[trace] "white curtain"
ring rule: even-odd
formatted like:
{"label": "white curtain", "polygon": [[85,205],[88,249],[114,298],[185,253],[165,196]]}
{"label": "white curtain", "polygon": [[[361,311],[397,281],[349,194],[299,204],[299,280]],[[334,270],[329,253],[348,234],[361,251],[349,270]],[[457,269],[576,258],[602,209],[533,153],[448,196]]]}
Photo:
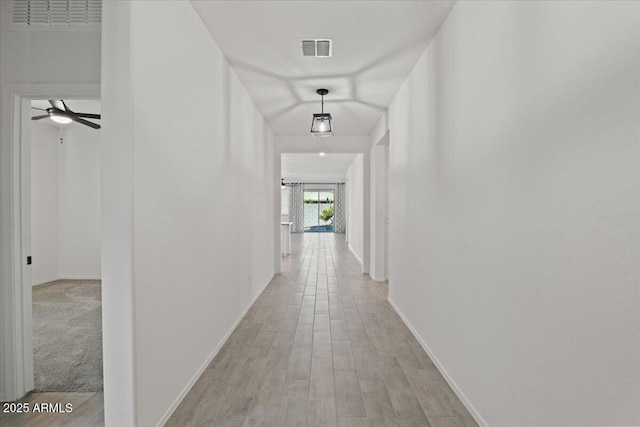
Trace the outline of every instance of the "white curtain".
{"label": "white curtain", "polygon": [[291,188],[290,194],[289,215],[289,221],[293,223],[291,230],[293,232],[304,232],[304,199],[304,195],[303,188],[302,184],[294,184]]}
{"label": "white curtain", "polygon": [[338,183],[336,186],[336,191],[334,203],[334,232],[339,233],[345,233],[345,224],[344,201],[344,191],[345,183]]}

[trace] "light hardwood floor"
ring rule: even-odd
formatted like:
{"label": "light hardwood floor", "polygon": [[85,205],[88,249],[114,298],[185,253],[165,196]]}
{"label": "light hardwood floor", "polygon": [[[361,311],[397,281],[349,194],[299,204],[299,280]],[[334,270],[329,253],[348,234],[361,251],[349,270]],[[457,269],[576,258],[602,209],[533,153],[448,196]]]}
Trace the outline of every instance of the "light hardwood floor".
{"label": "light hardwood floor", "polygon": [[342,426],[346,427],[395,426],[469,427],[477,425],[445,381],[409,330],[387,301],[387,284],[374,282],[362,274],[359,265],[345,244],[343,234],[323,233],[301,233],[292,235],[292,255],[283,258],[283,273],[275,277],[242,320],[227,342],[165,425],[170,426]]}
{"label": "light hardwood floor", "polygon": [[[22,403],[28,403],[31,411],[27,413],[18,413],[8,414],[4,412],[0,413],[0,426],[5,427],[93,427],[104,426],[103,397],[103,392],[72,393],[58,392],[49,392],[45,393],[31,393],[17,402]],[[72,411],[67,413],[33,412],[35,406],[43,404],[59,404],[63,408],[67,404],[71,404]]]}

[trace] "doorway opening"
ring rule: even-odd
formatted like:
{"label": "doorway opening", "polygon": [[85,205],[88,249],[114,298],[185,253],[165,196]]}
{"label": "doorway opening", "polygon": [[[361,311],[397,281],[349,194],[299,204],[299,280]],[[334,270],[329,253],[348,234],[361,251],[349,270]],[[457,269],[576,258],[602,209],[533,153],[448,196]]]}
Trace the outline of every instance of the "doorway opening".
{"label": "doorway opening", "polygon": [[[0,352],[4,362],[1,380],[3,389],[2,402],[12,402],[22,399],[27,402],[43,402],[60,397],[59,393],[34,393],[34,342],[33,295],[34,287],[33,266],[48,262],[57,263],[55,256],[42,258],[32,252],[32,211],[40,208],[32,206],[32,158],[32,117],[47,114],[43,121],[53,120],[52,116],[61,116],[69,118],[70,114],[33,110],[31,100],[83,100],[98,99],[100,95],[100,85],[91,83],[41,83],[37,84],[3,84],[2,103],[11,114],[12,120],[3,130],[2,147],[10,156],[4,159],[1,174],[3,178],[14,177],[6,187],[12,191],[6,193],[0,208],[10,224],[11,250],[4,253],[3,262],[15,267],[3,274],[0,304],[5,313],[3,325],[0,329],[2,344]],[[103,392],[71,392],[64,394],[73,405],[74,412],[86,410],[86,416],[103,423]],[[42,414],[38,418],[39,422],[54,422],[50,417],[67,418],[69,414]],[[76,316],[74,322],[78,325],[89,325],[84,316]],[[57,279],[53,276],[40,278],[43,284]],[[22,423],[20,413],[7,419]],[[53,198],[55,191],[45,191],[45,196]],[[70,140],[63,130],[63,145]],[[56,144],[60,144],[59,126],[56,135]],[[102,332],[98,331],[97,339],[102,340]],[[74,279],[95,279],[95,277],[80,277]],[[54,210],[48,210],[49,215],[55,216]],[[102,356],[102,343],[98,348]],[[98,200],[101,198],[98,184]],[[99,162],[96,170],[102,169]],[[76,112],[86,112],[79,108]]]}
{"label": "doorway opening", "polygon": [[[32,317],[34,392],[99,392],[103,390],[102,351],[100,176],[100,102],[96,100],[44,100],[31,100],[30,143],[30,215],[26,215],[25,227],[29,227],[31,263]],[[68,119],[62,123],[50,115],[51,111],[63,113],[67,109],[83,115],[79,122]]]}
{"label": "doorway opening", "polygon": [[334,232],[334,205],[335,195],[333,190],[304,190],[304,232]]}
{"label": "doorway opening", "polygon": [[[306,152],[304,153],[281,153],[281,173],[280,177],[282,190],[280,195],[281,207],[281,225],[286,234],[309,232],[346,234],[347,228],[347,173],[354,170],[354,162],[359,153],[344,153]],[[286,242],[290,239],[283,237],[281,247],[286,248]],[[283,249],[283,255],[290,253]]]}

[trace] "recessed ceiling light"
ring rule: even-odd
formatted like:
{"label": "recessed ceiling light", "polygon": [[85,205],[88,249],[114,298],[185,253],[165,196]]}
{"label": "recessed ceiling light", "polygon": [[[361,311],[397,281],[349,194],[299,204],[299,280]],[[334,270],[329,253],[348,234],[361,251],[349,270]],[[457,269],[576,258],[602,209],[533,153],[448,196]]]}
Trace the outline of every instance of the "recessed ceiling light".
{"label": "recessed ceiling light", "polygon": [[324,152],[320,152],[319,155],[321,156],[325,156],[325,153]]}

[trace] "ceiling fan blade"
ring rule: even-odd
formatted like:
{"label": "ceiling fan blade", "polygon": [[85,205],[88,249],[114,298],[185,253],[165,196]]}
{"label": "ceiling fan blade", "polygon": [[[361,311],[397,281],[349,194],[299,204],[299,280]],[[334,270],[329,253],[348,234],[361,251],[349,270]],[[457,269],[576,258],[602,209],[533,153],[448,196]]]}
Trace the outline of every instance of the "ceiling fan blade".
{"label": "ceiling fan blade", "polygon": [[70,109],[68,107],[64,101],[64,100],[59,101],[61,102],[64,107],[64,110],[70,112],[74,113],[75,115],[75,112],[74,112]]}
{"label": "ceiling fan blade", "polygon": [[75,116],[79,117],[95,119],[101,119],[101,115],[99,114],[81,113],[75,113],[74,112]]}
{"label": "ceiling fan blade", "polygon": [[36,107],[32,107],[30,108],[43,111],[47,111],[48,110]]}
{"label": "ceiling fan blade", "polygon": [[47,118],[49,117],[48,113],[47,115],[35,116],[30,119],[34,120],[38,120],[42,119]]}
{"label": "ceiling fan blade", "polygon": [[78,123],[91,127],[95,129],[100,129],[101,127],[100,125],[96,124],[78,117],[76,116],[75,115],[72,119]]}
{"label": "ceiling fan blade", "polygon": [[64,103],[60,100],[49,100],[49,103],[55,108],[60,110],[65,111],[65,107]]}

